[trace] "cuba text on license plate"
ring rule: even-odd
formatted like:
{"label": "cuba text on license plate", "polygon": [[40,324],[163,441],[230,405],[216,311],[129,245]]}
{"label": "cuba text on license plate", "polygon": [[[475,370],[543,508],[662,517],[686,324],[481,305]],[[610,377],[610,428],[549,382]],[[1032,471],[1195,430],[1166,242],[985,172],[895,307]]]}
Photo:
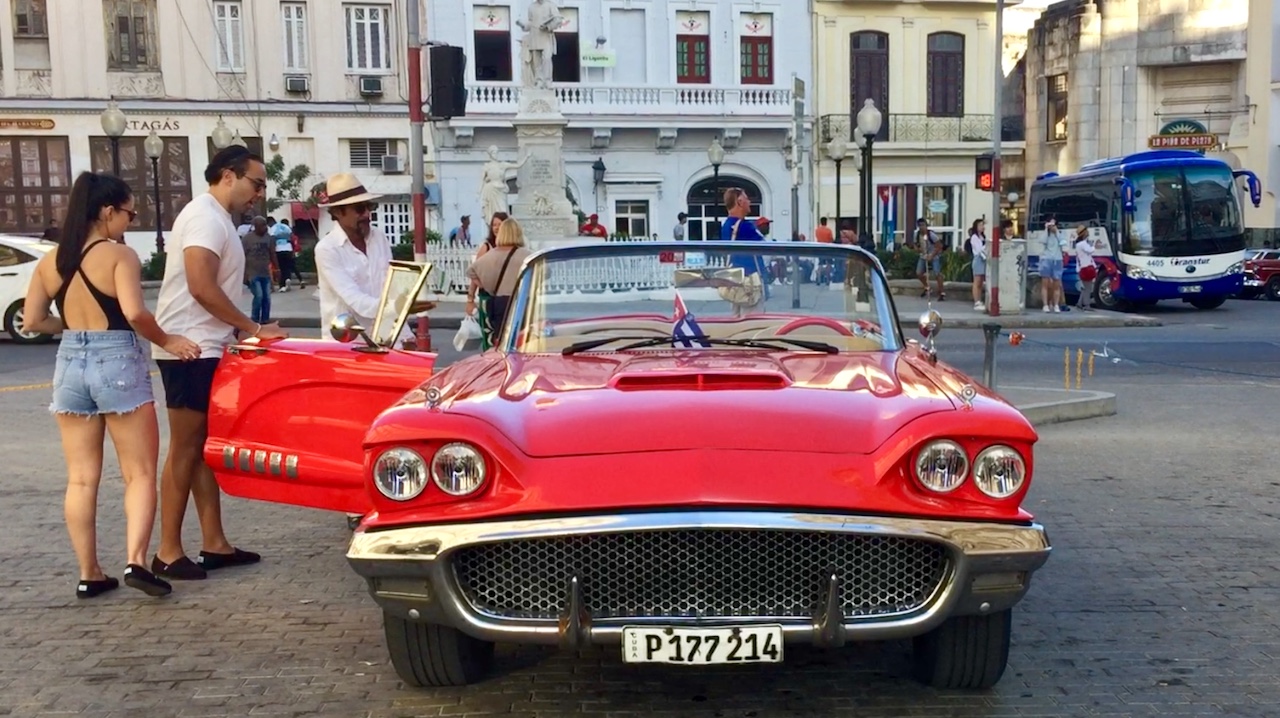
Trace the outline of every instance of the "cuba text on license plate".
{"label": "cuba text on license plate", "polygon": [[703,665],[733,663],[775,663],[783,660],[783,636],[781,626],[775,625],[762,626],[706,628],[624,627],[623,632],[623,660],[627,663],[668,663],[692,665]]}

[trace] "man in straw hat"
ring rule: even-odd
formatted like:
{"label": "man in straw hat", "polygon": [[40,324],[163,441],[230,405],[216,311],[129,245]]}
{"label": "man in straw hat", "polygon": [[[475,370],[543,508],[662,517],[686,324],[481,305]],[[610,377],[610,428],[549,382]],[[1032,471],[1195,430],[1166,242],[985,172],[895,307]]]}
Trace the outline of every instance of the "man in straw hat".
{"label": "man in straw hat", "polygon": [[[371,214],[377,207],[381,195],[371,194],[352,173],[340,173],[330,177],[327,182],[324,200],[319,206],[328,210],[335,223],[334,228],[320,240],[315,249],[315,261],[318,278],[322,327],[329,327],[339,314],[352,313],[361,325],[372,331],[381,299],[382,290],[389,272],[392,255],[390,242],[380,229],[371,225]],[[432,308],[433,303],[416,301],[410,311],[417,312]],[[403,343],[411,340],[412,336],[406,328],[398,339]]]}

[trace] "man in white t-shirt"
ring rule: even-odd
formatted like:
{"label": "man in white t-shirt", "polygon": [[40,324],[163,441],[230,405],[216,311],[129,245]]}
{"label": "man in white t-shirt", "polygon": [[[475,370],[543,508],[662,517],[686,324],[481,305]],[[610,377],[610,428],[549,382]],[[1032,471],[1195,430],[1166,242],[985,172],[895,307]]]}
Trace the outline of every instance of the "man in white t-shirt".
{"label": "man in white t-shirt", "polygon": [[[236,332],[266,340],[288,336],[275,323],[260,325],[241,312],[231,298],[242,292],[245,255],[232,215],[250,210],[261,198],[267,181],[262,158],[237,145],[217,152],[204,172],[210,190],[189,202],[178,215],[168,238],[168,257],[155,313],[157,322],[170,333],[179,333],[200,345],[200,359],[183,362],[157,346],[153,351],[164,385],[170,430],[170,445],[161,480],[161,542],[152,564],[152,572],[167,579],[197,580],[206,578],[207,570],[258,562],[259,555],[232,547],[223,530],[220,509],[220,490],[203,457],[212,380],[225,346],[235,341]],[[182,526],[190,496],[194,494],[204,542],[197,564],[187,557],[182,541]]]}

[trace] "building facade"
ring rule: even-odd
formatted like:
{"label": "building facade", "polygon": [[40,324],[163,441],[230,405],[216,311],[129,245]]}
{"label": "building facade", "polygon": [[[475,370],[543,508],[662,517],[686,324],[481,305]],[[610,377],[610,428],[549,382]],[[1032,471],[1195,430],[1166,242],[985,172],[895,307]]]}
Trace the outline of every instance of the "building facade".
{"label": "building facade", "polygon": [[[794,0],[558,0],[563,23],[557,32],[552,82],[565,116],[564,158],[568,194],[585,215],[597,214],[611,234],[671,239],[680,212],[688,213],[687,238],[701,239],[712,235],[723,212],[719,198],[724,188],[741,187],[752,197],[754,213],[774,219],[773,236],[789,235],[792,173],[789,165],[793,75],[808,80],[810,57],[809,21]],[[430,7],[431,40],[465,48],[467,114],[437,124],[442,210],[450,227],[463,215],[479,215],[482,167],[492,146],[503,161],[517,162],[516,136],[510,123],[516,112],[522,70],[519,21],[523,23],[532,0],[436,0]],[[714,168],[707,151],[717,138],[725,150],[724,161]],[[810,223],[802,203],[802,228]],[[519,192],[512,179],[511,200]]]}
{"label": "building facade", "polygon": [[[1090,161],[1152,149],[1192,146],[1219,155],[1239,169],[1253,137],[1264,131],[1253,129],[1256,108],[1246,87],[1246,30],[1250,22],[1248,0],[1068,0],[1050,5],[1029,32],[1026,58],[1027,175],[1032,176],[1045,172],[1071,173]],[[1251,209],[1245,223],[1259,215]]]}
{"label": "building facade", "polygon": [[[922,216],[936,232],[958,244],[971,222],[992,213],[992,193],[975,187],[975,158],[993,149],[995,76],[995,3],[965,0],[941,3],[889,3],[848,0],[815,0],[813,17],[815,82],[818,89],[818,131],[814,133],[815,214],[832,218],[856,219],[860,212],[859,176],[854,155],[858,150],[849,137],[859,111],[870,98],[882,113],[882,127],[873,145],[872,177],[874,203],[868,210],[879,246],[904,239]],[[1009,162],[1022,152],[1020,122],[1002,123],[1003,155]],[[835,164],[827,148],[836,135],[848,143],[837,186]]]}
{"label": "building facade", "polygon": [[[394,235],[410,225],[405,0],[4,0],[7,12],[0,13],[0,233],[40,233],[52,219],[61,222],[70,185],[79,171],[113,170],[112,143],[103,130],[100,115],[113,97],[127,117],[127,130],[117,143],[120,172],[133,186],[141,213],[127,239],[144,257],[151,253],[156,233],[155,195],[151,162],[143,153],[143,141],[153,129],[165,141],[158,164],[161,229],[169,229],[179,208],[204,189],[203,171],[214,149],[211,137],[219,121],[267,159],[279,154],[286,168],[308,166],[307,188],[340,171],[353,171],[371,190],[388,196],[377,220]],[[319,214],[287,201],[273,216],[293,215],[305,225]]]}
{"label": "building facade", "polygon": [[1262,206],[1256,209],[1246,202],[1246,225],[1251,231],[1253,244],[1258,247],[1269,241],[1272,246],[1280,246],[1280,205],[1277,201],[1280,185],[1280,23],[1280,2],[1276,0],[1250,0],[1247,42],[1250,51],[1246,64],[1246,96],[1249,100],[1248,144],[1241,158],[1245,167],[1256,172],[1263,186]]}

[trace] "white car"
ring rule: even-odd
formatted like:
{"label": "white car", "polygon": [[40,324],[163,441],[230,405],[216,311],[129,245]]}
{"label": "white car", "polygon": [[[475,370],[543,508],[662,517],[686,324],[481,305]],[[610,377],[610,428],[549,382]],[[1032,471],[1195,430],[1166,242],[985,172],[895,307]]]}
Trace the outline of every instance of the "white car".
{"label": "white car", "polygon": [[0,235],[0,309],[3,313],[3,328],[17,343],[44,343],[54,339],[51,335],[35,333],[25,333],[21,331],[23,306],[26,294],[38,260],[46,253],[57,248],[56,244],[35,239],[10,235]]}

